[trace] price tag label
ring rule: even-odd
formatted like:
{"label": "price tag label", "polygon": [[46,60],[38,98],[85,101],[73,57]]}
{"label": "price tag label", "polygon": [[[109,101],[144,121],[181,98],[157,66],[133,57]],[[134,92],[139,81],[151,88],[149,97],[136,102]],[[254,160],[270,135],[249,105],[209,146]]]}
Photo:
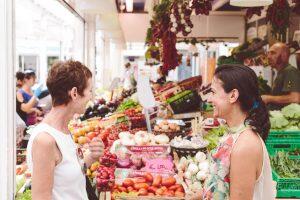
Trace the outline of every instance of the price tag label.
{"label": "price tag label", "polygon": [[156,158],[158,159],[152,159],[147,161],[144,170],[146,171],[157,172],[173,172],[173,164],[172,160],[168,159],[160,158]]}

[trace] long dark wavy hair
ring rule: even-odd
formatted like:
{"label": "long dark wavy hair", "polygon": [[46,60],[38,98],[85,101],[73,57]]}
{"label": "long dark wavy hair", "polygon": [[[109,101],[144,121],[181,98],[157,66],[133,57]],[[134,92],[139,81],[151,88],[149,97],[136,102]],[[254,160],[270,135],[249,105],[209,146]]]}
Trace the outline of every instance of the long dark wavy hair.
{"label": "long dark wavy hair", "polygon": [[264,141],[267,139],[270,127],[269,114],[267,109],[259,93],[258,79],[254,71],[250,68],[245,66],[237,65],[222,65],[217,67],[215,73],[216,78],[222,81],[225,92],[228,93],[234,89],[237,89],[239,93],[238,101],[240,102],[241,108],[243,111],[249,113],[244,123],[250,125],[254,131],[258,133]]}

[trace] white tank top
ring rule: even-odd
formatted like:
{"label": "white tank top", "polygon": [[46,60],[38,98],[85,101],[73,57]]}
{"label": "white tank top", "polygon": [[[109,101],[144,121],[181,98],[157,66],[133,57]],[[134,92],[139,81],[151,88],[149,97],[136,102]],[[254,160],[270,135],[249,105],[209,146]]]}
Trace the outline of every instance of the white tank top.
{"label": "white tank top", "polygon": [[276,184],[272,179],[272,170],[271,168],[269,156],[263,140],[259,137],[260,138],[263,149],[263,163],[261,173],[259,177],[256,181],[254,192],[253,200],[274,200],[276,196]]}
{"label": "white tank top", "polygon": [[48,125],[43,122],[35,127],[32,133],[28,143],[27,150],[27,163],[29,168],[32,174],[34,166],[32,162],[32,145],[35,138],[38,134],[42,132],[46,132],[54,138],[62,156],[61,162],[55,167],[54,172],[54,182],[52,192],[52,200],[88,200],[86,189],[86,182],[85,177],[83,173],[76,153],[77,149],[76,145],[73,140],[71,136],[63,133]]}

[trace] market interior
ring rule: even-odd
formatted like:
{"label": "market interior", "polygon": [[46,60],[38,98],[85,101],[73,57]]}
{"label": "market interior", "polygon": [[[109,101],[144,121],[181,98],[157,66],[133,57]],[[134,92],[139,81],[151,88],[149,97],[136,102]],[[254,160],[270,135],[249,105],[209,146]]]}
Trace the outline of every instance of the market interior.
{"label": "market interior", "polygon": [[[46,84],[48,73],[55,62],[71,60],[79,61],[89,68],[92,74],[92,99],[87,103],[84,113],[77,113],[68,124],[68,128],[77,147],[87,154],[90,142],[97,138],[104,142],[104,155],[85,170],[85,174],[92,187],[91,191],[99,200],[118,199],[190,199],[203,188],[211,172],[210,155],[217,150],[229,131],[226,121],[218,117],[216,113],[220,105],[212,104],[211,96],[215,89],[211,86],[217,68],[223,65],[237,65],[252,69],[257,75],[260,99],[268,107],[270,130],[267,138],[264,142],[269,156],[272,169],[272,178],[276,186],[276,199],[300,199],[300,19],[300,0],[267,0],[263,1],[227,0],[30,0],[5,0],[0,5],[1,18],[0,23],[0,43],[6,44],[0,47],[0,80],[3,93],[0,101],[3,111],[0,115],[1,138],[0,145],[1,151],[0,176],[4,178],[0,182],[0,199],[30,200],[31,196],[32,173],[26,160],[28,142],[33,130],[45,117],[52,107],[52,99]],[[215,196],[210,199],[226,199],[225,197]],[[254,100],[253,111],[259,106]]]}

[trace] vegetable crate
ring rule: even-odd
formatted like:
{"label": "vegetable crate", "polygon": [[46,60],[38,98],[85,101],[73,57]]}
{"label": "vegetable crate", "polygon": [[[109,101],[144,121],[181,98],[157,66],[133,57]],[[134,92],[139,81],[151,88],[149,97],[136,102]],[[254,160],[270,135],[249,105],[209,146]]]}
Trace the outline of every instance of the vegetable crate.
{"label": "vegetable crate", "polygon": [[277,187],[276,185],[277,193],[277,197],[294,198],[300,198],[300,178],[282,178],[273,170],[272,172],[273,180],[277,182]]}
{"label": "vegetable crate", "polygon": [[[282,151],[289,152],[290,156],[288,156],[292,159],[300,159],[300,154],[299,156],[300,150],[300,141],[297,141],[289,139],[280,139],[276,140],[267,140],[266,145],[268,151],[270,156],[274,155],[277,153],[275,152]],[[293,153],[294,152],[296,153]]]}
{"label": "vegetable crate", "polygon": [[167,102],[169,104],[170,108],[174,114],[176,114],[194,111],[198,109],[200,109],[200,98],[197,93],[198,92],[187,90],[186,90],[168,99]]}
{"label": "vegetable crate", "polygon": [[299,141],[300,144],[300,131],[294,130],[296,131],[292,130],[288,131],[280,130],[271,130],[268,137],[268,140],[286,139],[289,139]]}

